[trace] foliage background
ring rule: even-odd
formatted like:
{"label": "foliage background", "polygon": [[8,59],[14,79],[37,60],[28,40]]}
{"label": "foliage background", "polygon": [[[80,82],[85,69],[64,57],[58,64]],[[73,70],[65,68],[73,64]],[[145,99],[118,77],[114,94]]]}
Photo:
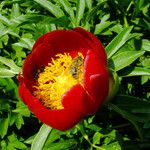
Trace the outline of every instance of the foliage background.
{"label": "foliage background", "polygon": [[[101,150],[146,150],[150,149],[150,73],[150,42],[149,38],[150,28],[150,2],[147,0],[126,0],[122,1],[118,0],[1,0],[0,3],[0,150],[29,150],[62,150],[66,149],[85,150],[90,150],[94,149]],[[33,116],[25,105],[21,101],[18,95],[18,86],[17,75],[20,71],[24,60],[31,51],[33,44],[38,37],[47,32],[57,29],[71,29],[79,26],[95,34],[101,41],[105,47],[108,58],[108,66],[113,73],[115,83],[119,83],[119,89],[116,95],[111,101],[104,104],[95,115],[89,116],[74,128],[65,132],[61,132],[44,125]]]}

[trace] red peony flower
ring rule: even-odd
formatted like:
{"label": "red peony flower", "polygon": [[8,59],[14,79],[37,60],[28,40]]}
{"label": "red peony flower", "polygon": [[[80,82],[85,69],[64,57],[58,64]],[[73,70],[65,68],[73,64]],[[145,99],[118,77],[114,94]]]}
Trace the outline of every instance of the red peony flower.
{"label": "red peony flower", "polygon": [[23,72],[18,76],[19,82],[19,94],[24,103],[25,103],[34,114],[38,118],[44,123],[54,128],[61,130],[66,130],[72,127],[76,124],[83,118],[90,114],[92,114],[98,110],[107,96],[108,95],[109,79],[107,68],[107,61],[105,51],[102,45],[98,39],[92,34],[80,28],[76,28],[73,30],[58,30],[50,32],[42,36],[36,41],[34,45],[31,53],[26,59],[23,66]]}

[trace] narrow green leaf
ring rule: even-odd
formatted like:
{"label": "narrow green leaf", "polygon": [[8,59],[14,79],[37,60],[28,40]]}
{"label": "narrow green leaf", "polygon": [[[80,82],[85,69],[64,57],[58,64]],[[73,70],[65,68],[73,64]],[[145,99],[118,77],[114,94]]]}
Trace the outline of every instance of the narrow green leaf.
{"label": "narrow green leaf", "polygon": [[52,129],[52,128],[44,124],[43,124],[40,129],[39,131],[35,137],[33,141],[31,146],[31,150],[42,150],[46,140],[47,140],[47,138],[50,133]]}
{"label": "narrow green leaf", "polygon": [[49,145],[52,145],[50,144],[60,139],[61,137],[61,135],[65,135],[65,132],[53,129],[47,138],[47,139],[44,146],[45,148],[48,147],[49,147]]}
{"label": "narrow green leaf", "polygon": [[143,137],[140,129],[136,121],[135,120],[135,116],[134,116],[127,112],[121,109],[115,105],[111,103],[109,103],[108,106],[109,107],[114,110],[114,111],[118,113],[124,118],[128,120],[133,124],[136,129],[138,133],[140,138],[143,139]]}
{"label": "narrow green leaf", "polygon": [[92,0],[85,0],[86,4],[90,11],[92,8]]}
{"label": "narrow green leaf", "polygon": [[11,14],[11,18],[16,18],[20,16],[21,15],[19,5],[18,3],[14,3],[12,7]]}
{"label": "narrow green leaf", "polygon": [[0,77],[3,78],[10,78],[15,76],[15,73],[8,69],[4,68],[0,68]]}
{"label": "narrow green leaf", "polygon": [[86,21],[88,22],[94,18],[99,10],[102,9],[102,8],[104,5],[106,1],[107,0],[102,0],[104,1],[99,2],[96,7],[92,7],[94,8],[86,15]]}
{"label": "narrow green leaf", "polygon": [[150,52],[150,40],[144,39],[142,41],[142,49],[146,51]]}
{"label": "narrow green leaf", "polygon": [[101,149],[104,150],[122,150],[122,149],[119,143],[118,142],[114,142],[108,145],[102,146]]}
{"label": "narrow green leaf", "polygon": [[76,25],[78,26],[79,25],[82,18],[83,18],[85,7],[85,0],[79,0],[77,1],[77,5],[76,18]]}
{"label": "narrow green leaf", "polygon": [[[135,118],[136,120],[136,121],[145,123],[149,117],[146,115],[142,115],[144,113],[150,113],[150,102],[145,100],[143,100],[139,98],[131,96],[125,95],[117,95],[115,99],[116,99],[116,103],[118,104],[116,104],[119,108],[129,112],[133,114],[137,113]],[[139,113],[140,115],[138,115]]]}
{"label": "narrow green leaf", "polygon": [[49,1],[47,0],[33,0],[36,2],[42,6],[42,7],[46,9],[56,17],[58,18],[64,16],[64,14],[62,10],[60,8]]}
{"label": "narrow green leaf", "polygon": [[10,25],[10,21],[4,16],[3,17],[0,13],[0,21],[1,21],[5,24],[9,26]]}
{"label": "narrow green leaf", "polygon": [[9,115],[8,118],[0,118],[0,136],[3,138],[7,133],[9,122]]}
{"label": "narrow green leaf", "polygon": [[[77,143],[75,140],[76,139],[68,139],[65,141],[60,141],[56,143],[51,143],[49,146],[49,147],[42,149],[45,150],[64,150],[67,149],[65,150],[69,149],[68,150],[72,147],[78,144]],[[38,150],[40,150],[39,148]]]}
{"label": "narrow green leaf", "polygon": [[14,74],[18,74],[21,70],[14,62],[12,59],[8,59],[4,57],[1,57],[0,55],[0,62],[9,67]]}
{"label": "narrow green leaf", "polygon": [[33,141],[36,135],[34,135],[30,137],[23,142],[27,144],[32,144]]}
{"label": "narrow green leaf", "polygon": [[107,57],[109,58],[117,52],[127,41],[130,33],[132,29],[131,27],[127,28],[124,28],[121,33],[118,34],[106,47]]}
{"label": "narrow green leaf", "polygon": [[103,22],[101,23],[96,25],[95,29],[94,34],[98,34],[102,33],[102,32],[110,27],[114,22],[106,21],[107,22]]}
{"label": "narrow green leaf", "polygon": [[119,74],[119,76],[125,77],[136,76],[150,76],[150,69],[148,69],[141,67],[130,67],[123,69]]}
{"label": "narrow green leaf", "polygon": [[72,8],[68,0],[58,0],[58,1],[64,8],[66,12],[70,15],[71,19],[74,19],[74,13]]}
{"label": "narrow green leaf", "polygon": [[132,63],[139,57],[145,53],[145,51],[124,51],[122,52],[121,52],[112,57],[109,61],[109,67],[115,69],[113,70],[118,71],[126,67]]}

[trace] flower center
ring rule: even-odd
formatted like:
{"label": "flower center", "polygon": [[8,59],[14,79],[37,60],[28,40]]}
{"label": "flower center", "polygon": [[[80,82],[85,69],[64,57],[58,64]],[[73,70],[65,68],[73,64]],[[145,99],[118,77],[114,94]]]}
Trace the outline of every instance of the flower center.
{"label": "flower center", "polygon": [[41,71],[37,71],[39,72],[38,74],[36,86],[34,86],[35,90],[33,93],[36,98],[40,100],[45,107],[52,109],[63,109],[62,103],[61,101],[62,97],[66,91],[74,85],[78,83],[82,84],[83,76],[83,60],[84,58],[82,54],[80,53],[78,53],[77,57],[73,58],[68,54],[64,53],[65,54],[57,54],[55,59],[52,58],[51,63],[48,63],[48,67],[47,65],[41,73]]}

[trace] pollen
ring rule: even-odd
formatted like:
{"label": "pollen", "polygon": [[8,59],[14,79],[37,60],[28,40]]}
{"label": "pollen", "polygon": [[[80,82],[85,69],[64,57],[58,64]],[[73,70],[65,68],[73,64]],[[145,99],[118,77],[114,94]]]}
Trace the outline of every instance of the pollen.
{"label": "pollen", "polygon": [[84,58],[82,54],[80,53],[74,58],[73,58],[67,53],[63,53],[65,54],[57,54],[55,60],[53,57],[50,63],[45,67],[43,71],[39,71],[38,69],[37,82],[35,86],[34,85],[35,90],[34,90],[33,94],[36,98],[40,100],[43,105],[48,108],[51,109],[55,110],[56,109],[63,109],[62,101],[62,97],[67,90],[68,90],[74,85],[78,83],[82,85],[83,81],[83,67],[84,69],[83,62]]}

